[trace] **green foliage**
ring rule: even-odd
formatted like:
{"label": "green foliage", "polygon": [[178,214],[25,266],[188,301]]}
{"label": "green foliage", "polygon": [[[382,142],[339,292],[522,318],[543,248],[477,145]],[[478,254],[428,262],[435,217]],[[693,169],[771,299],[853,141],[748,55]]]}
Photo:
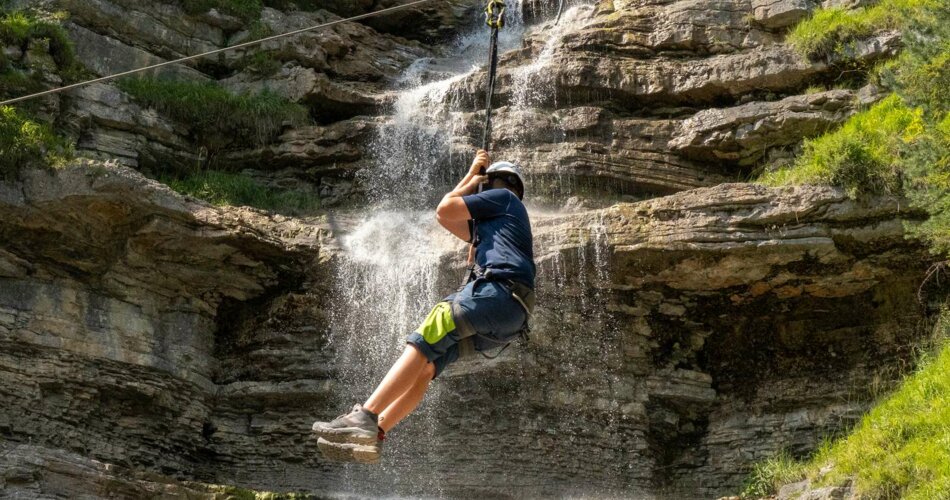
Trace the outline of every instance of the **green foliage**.
{"label": "green foliage", "polygon": [[763,462],[755,464],[750,474],[744,483],[741,495],[744,498],[757,498],[773,494],[783,485],[803,479],[805,474],[804,466],[792,458],[787,451],[784,450]]}
{"label": "green foliage", "polygon": [[280,60],[276,58],[274,54],[269,52],[255,52],[252,54],[244,57],[240,62],[240,68],[251,73],[262,76],[268,76],[273,75],[279,71],[283,64]]}
{"label": "green foliage", "polygon": [[811,57],[823,57],[837,52],[841,52],[853,41],[880,31],[903,28],[909,23],[919,21],[924,11],[938,7],[941,0],[883,0],[875,5],[852,10],[837,8],[817,9],[810,18],[798,24],[789,34],[788,40],[801,54]]}
{"label": "green foliage", "polygon": [[215,205],[249,206],[272,211],[291,214],[312,213],[320,208],[320,201],[318,197],[305,193],[272,189],[262,186],[249,177],[242,174],[208,170],[184,177],[163,177],[158,179],[180,193],[205,200]]}
{"label": "green foliage", "polygon": [[118,87],[144,104],[153,107],[169,116],[190,126],[199,144],[214,152],[232,144],[266,143],[278,134],[285,122],[295,125],[305,124],[308,120],[308,111],[305,107],[288,101],[274,93],[266,90],[256,94],[234,94],[214,82],[193,82],[151,78],[131,78],[118,81]]}
{"label": "green foliage", "polygon": [[216,9],[223,13],[235,16],[247,22],[259,19],[263,5],[261,0],[178,0],[180,4],[187,13],[194,15],[206,13],[212,9]]}
{"label": "green foliage", "polygon": [[4,45],[14,45],[26,50],[29,40],[48,39],[49,47],[49,52],[60,69],[67,69],[75,64],[75,54],[73,46],[64,29],[56,22],[46,19],[42,19],[32,13],[19,11],[6,14],[0,17],[0,42]]}
{"label": "green foliage", "polygon": [[914,205],[926,209],[931,216],[921,224],[908,224],[909,233],[929,243],[932,252],[944,255],[950,254],[950,113],[947,113],[942,121],[926,133],[912,153],[908,169],[909,176],[912,180],[907,189],[909,198]]}
{"label": "green foliage", "polygon": [[892,95],[869,109],[852,117],[838,130],[812,140],[806,140],[803,153],[792,166],[764,174],[759,181],[771,185],[796,184],[828,184],[846,187],[853,196],[862,193],[899,193],[902,185],[901,162],[901,151],[904,146],[918,138],[924,132],[921,112],[905,105],[899,96]]}
{"label": "green foliage", "polygon": [[853,479],[858,497],[872,499],[894,498],[927,500],[950,497],[950,311],[944,309],[937,323],[934,336],[934,347],[923,354],[914,373],[907,377],[895,391],[878,402],[850,433],[840,439],[826,441],[809,461],[798,463],[783,454],[756,467],[748,481],[744,496],[760,496],[773,493],[778,486],[807,477],[814,487],[839,485]]}
{"label": "green foliage", "polygon": [[[917,235],[929,240],[937,251],[950,251],[950,217],[944,214],[950,206],[950,200],[945,200],[948,145],[944,122],[950,107],[950,42],[950,3],[927,0],[884,0],[877,5],[849,13],[816,11],[814,16],[797,27],[795,33],[819,33],[817,37],[798,36],[797,41],[844,40],[861,30],[840,28],[848,23],[876,27],[883,26],[878,21],[885,16],[888,20],[884,26],[901,26],[906,47],[898,57],[876,71],[879,83],[895,93],[871,108],[855,115],[840,128],[805,143],[804,152],[791,167],[764,174],[759,181],[773,185],[799,183],[831,184],[846,187],[853,196],[862,193],[887,193],[907,195],[915,205],[931,212],[931,220],[915,229]],[[821,23],[822,19],[836,19],[840,21]]]}
{"label": "green foliage", "polygon": [[65,160],[69,156],[70,151],[65,141],[55,135],[49,127],[34,121],[17,112],[14,108],[8,106],[0,107],[0,178],[5,179],[13,178],[23,168],[47,166],[55,164]]}
{"label": "green foliage", "polygon": [[[922,360],[916,373],[907,378],[893,394],[872,409],[849,436],[820,450],[809,466],[812,477],[824,464],[834,464],[833,471],[819,481],[824,484],[837,484],[853,477],[860,493],[872,498],[895,498],[918,499],[946,498],[950,493],[950,343],[944,341],[934,354]],[[950,319],[945,311],[938,327],[945,339]]]}

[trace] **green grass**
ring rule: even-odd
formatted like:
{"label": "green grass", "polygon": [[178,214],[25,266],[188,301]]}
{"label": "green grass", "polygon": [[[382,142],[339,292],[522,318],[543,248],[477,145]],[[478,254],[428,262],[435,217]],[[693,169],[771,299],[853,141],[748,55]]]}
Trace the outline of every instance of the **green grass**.
{"label": "green grass", "polygon": [[823,57],[838,52],[842,52],[851,42],[878,32],[906,27],[909,22],[919,21],[919,15],[926,10],[936,8],[941,0],[883,0],[875,5],[852,10],[840,8],[817,9],[810,18],[800,23],[789,33],[788,42],[802,54],[811,57]]}
{"label": "green grass", "polygon": [[50,127],[30,119],[8,106],[0,107],[0,179],[13,179],[21,169],[35,167],[42,167],[56,164],[66,160],[72,154],[67,142],[54,134]]}
{"label": "green grass", "polygon": [[195,133],[197,142],[213,152],[234,144],[245,145],[249,143],[263,144],[274,138],[281,130],[285,123],[296,126],[306,124],[309,120],[307,107],[292,103],[272,92],[266,91],[255,94],[234,94],[214,82],[189,82],[150,78],[131,78],[118,81],[118,86],[138,101],[190,126]]}
{"label": "green grass", "polygon": [[313,213],[320,208],[320,198],[305,193],[270,189],[259,184],[244,174],[215,171],[202,171],[186,177],[160,177],[159,180],[178,192],[205,200],[212,204],[220,206],[248,206],[276,212],[295,215]]}
{"label": "green grass", "polygon": [[837,485],[852,481],[860,498],[926,500],[950,497],[950,340],[950,313],[944,311],[935,328],[936,347],[921,358],[914,373],[904,379],[899,387],[873,407],[850,433],[840,439],[826,441],[811,459],[805,462],[796,462],[783,453],[757,466],[747,485],[744,496],[753,497],[773,493],[781,485],[807,477],[815,487]]}
{"label": "green grass", "polygon": [[741,496],[745,498],[757,498],[766,496],[774,493],[782,486],[799,480],[804,477],[804,466],[792,458],[787,451],[783,450],[768,460],[755,464],[744,484]]}
{"label": "green grass", "polygon": [[869,109],[856,115],[835,131],[804,143],[804,152],[791,166],[763,174],[758,181],[768,185],[803,184],[827,184],[845,187],[854,196],[864,193],[884,193],[897,194],[901,192],[902,178],[902,165],[901,150],[923,135],[924,126],[921,111],[906,106],[900,97],[892,95]]}
{"label": "green grass", "polygon": [[[875,19],[879,16],[888,16],[887,26],[901,26],[905,47],[899,56],[875,69],[872,75],[879,85],[893,92],[890,96],[876,105],[853,116],[839,128],[817,138],[805,142],[803,152],[790,167],[762,174],[757,181],[771,185],[802,184],[825,184],[845,187],[853,197],[868,193],[886,193],[908,197],[913,206],[929,213],[931,217],[924,223],[908,223],[908,235],[928,242],[933,252],[950,256],[950,117],[950,18],[950,2],[936,3],[930,1],[884,0],[879,4],[848,15],[848,19]],[[829,29],[842,23],[824,23],[824,31],[818,28],[824,15],[820,9],[812,18],[801,23],[794,33],[819,33],[811,40],[846,39],[841,33],[856,33],[854,29]]]}

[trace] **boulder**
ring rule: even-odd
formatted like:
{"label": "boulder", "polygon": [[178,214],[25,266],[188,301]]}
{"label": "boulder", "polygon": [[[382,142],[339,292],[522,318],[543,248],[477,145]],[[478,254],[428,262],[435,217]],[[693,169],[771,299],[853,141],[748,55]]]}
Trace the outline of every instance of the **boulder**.
{"label": "boulder", "polygon": [[[66,28],[70,38],[75,46],[77,58],[91,71],[98,76],[106,76],[161,63],[166,60],[142,49],[128,45],[118,40],[97,33],[74,23],[67,23]],[[153,70],[149,74],[153,76],[183,80],[200,81],[208,81],[209,77],[198,71],[185,65],[180,64],[167,66]]]}
{"label": "boulder", "polygon": [[752,4],[753,10],[753,15],[756,22],[765,27],[771,29],[775,29],[789,27],[808,16],[811,11],[815,6],[811,0],[753,0]]}
{"label": "boulder", "polygon": [[680,129],[669,143],[669,148],[688,157],[712,161],[725,160],[745,165],[754,164],[761,160],[769,148],[796,145],[804,139],[816,136],[845,120],[857,111],[859,103],[856,90],[832,90],[799,96],[794,96],[771,102],[755,102],[729,108],[703,110],[680,123]]}

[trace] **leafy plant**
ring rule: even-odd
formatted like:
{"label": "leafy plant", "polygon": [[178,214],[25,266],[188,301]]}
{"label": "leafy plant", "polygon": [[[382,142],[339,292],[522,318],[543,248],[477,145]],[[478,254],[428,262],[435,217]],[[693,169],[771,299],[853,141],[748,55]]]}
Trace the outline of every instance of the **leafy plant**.
{"label": "leafy plant", "polygon": [[19,113],[13,107],[5,106],[0,108],[0,178],[7,179],[13,178],[23,168],[48,166],[66,160],[71,154],[70,148],[66,142],[54,134],[50,127],[30,119]]}
{"label": "leafy plant", "polygon": [[8,13],[0,17],[0,41],[5,45],[13,45],[25,49],[28,41],[38,39],[46,39],[49,43],[49,52],[60,69],[67,69],[76,63],[74,48],[65,30],[58,23],[45,19],[41,19],[32,13],[21,11]]}
{"label": "leafy plant", "polygon": [[902,163],[901,152],[905,145],[914,141],[924,132],[921,111],[908,108],[897,95],[892,95],[871,108],[852,117],[841,128],[812,140],[805,140],[804,152],[791,166],[764,174],[759,181],[771,185],[796,184],[828,184],[846,187],[853,196],[863,193],[900,193],[902,184]]}

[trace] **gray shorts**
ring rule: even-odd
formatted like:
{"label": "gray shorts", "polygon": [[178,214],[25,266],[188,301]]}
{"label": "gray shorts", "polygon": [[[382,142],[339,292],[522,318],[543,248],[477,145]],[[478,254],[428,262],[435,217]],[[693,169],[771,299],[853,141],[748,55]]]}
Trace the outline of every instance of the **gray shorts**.
{"label": "gray shorts", "polygon": [[435,376],[439,375],[447,365],[459,359],[461,342],[471,342],[476,352],[502,346],[515,339],[526,323],[527,316],[523,307],[513,296],[507,285],[502,282],[479,279],[469,283],[462,289],[437,304],[416,331],[409,335],[407,342],[420,350],[436,367]]}

